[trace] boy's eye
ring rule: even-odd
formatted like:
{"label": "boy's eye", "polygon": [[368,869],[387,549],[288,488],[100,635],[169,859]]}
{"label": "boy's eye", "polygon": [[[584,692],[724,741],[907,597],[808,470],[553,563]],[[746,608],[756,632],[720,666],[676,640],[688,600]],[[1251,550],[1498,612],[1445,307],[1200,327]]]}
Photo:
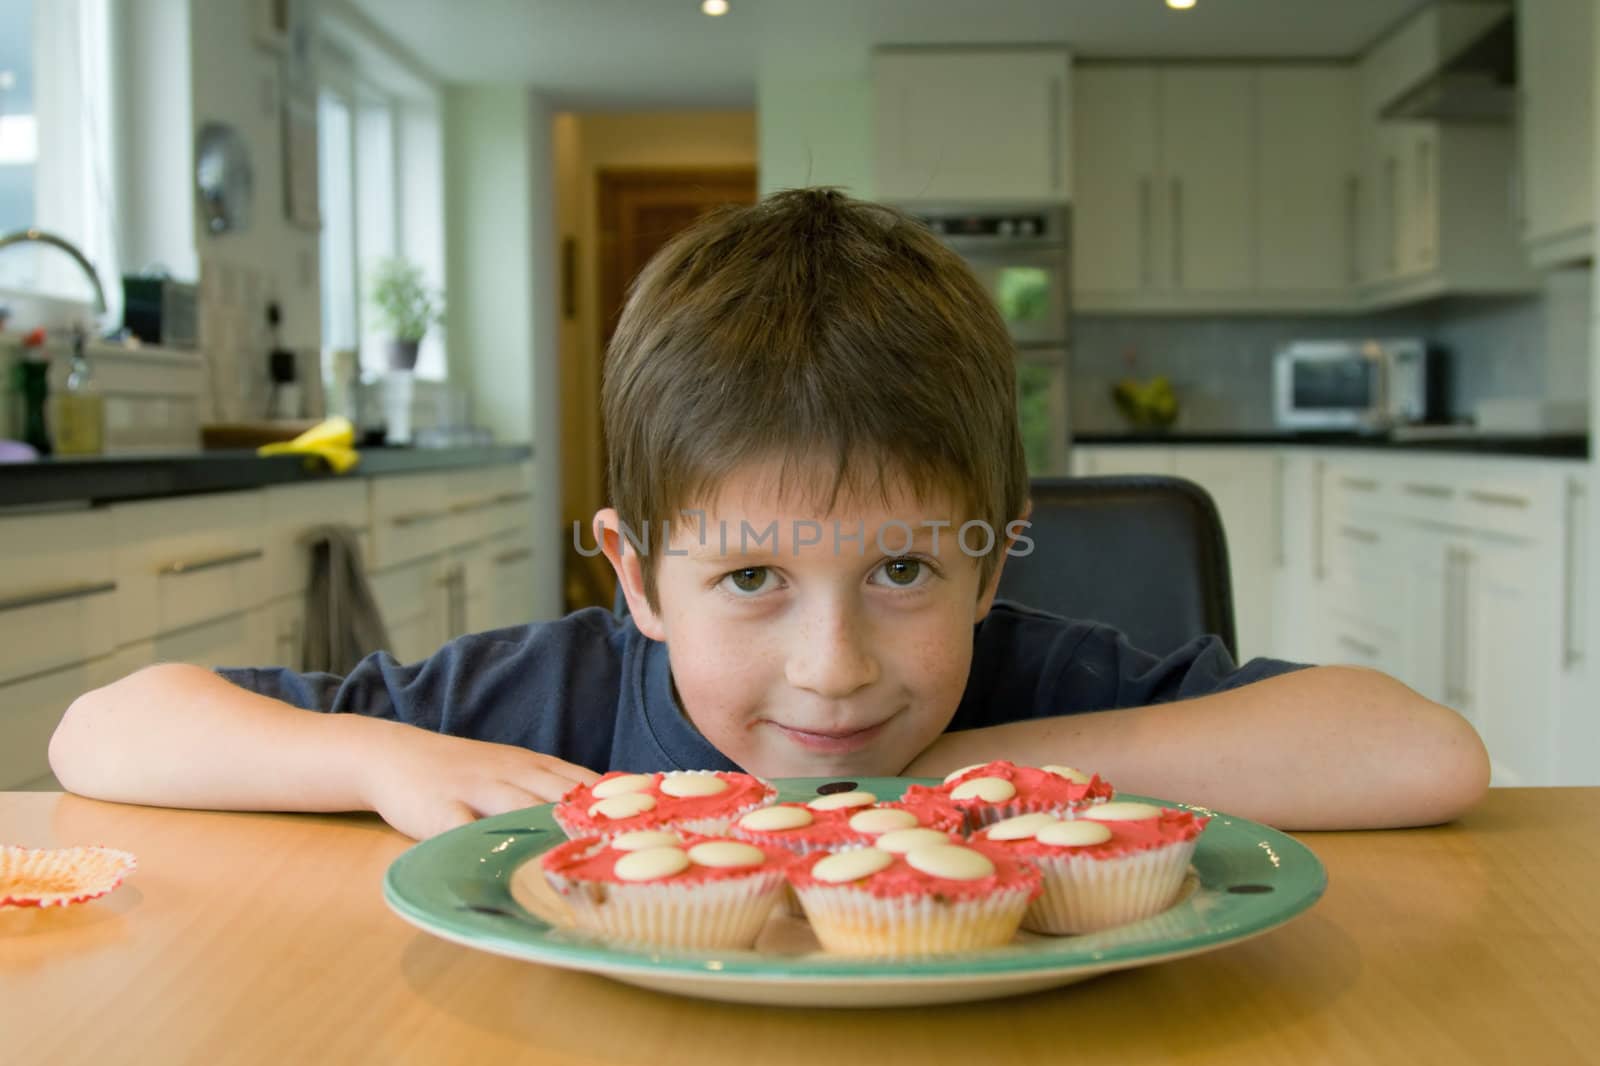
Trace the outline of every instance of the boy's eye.
{"label": "boy's eye", "polygon": [[748,594],[760,591],[766,585],[769,572],[766,567],[748,567],[733,571],[726,575],[724,580],[739,592]]}
{"label": "boy's eye", "polygon": [[886,583],[896,587],[908,588],[917,585],[923,574],[923,565],[920,560],[906,557],[889,560],[880,567],[880,571],[886,579]]}

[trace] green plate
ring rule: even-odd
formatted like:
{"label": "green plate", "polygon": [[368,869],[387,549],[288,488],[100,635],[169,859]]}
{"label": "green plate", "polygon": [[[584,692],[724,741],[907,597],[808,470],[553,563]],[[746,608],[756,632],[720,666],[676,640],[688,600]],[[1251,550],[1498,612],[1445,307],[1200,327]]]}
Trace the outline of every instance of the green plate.
{"label": "green plate", "polygon": [[[802,920],[776,915],[755,950],[695,953],[613,946],[552,924],[539,897],[543,884],[533,868],[514,879],[519,867],[565,839],[547,805],[485,819],[418,844],[397,858],[385,876],[385,900],[402,918],[435,935],[477,949],[554,966],[602,974],[621,981],[673,993],[730,1001],[800,1006],[886,1006],[961,1001],[1021,993],[1073,982],[1102,973],[1214,950],[1269,931],[1309,908],[1326,889],[1325,870],[1311,851],[1288,836],[1257,823],[1192,806],[1119,794],[1118,799],[1141,799],[1212,816],[1193,856],[1189,890],[1178,904],[1157,916],[1094,934],[1069,937],[1020,936],[1010,945],[988,951],[903,961],[850,958],[817,953]],[[807,801],[834,778],[775,780],[782,801]],[[852,784],[886,799],[899,798],[907,784],[938,782],[913,778],[859,778]]]}

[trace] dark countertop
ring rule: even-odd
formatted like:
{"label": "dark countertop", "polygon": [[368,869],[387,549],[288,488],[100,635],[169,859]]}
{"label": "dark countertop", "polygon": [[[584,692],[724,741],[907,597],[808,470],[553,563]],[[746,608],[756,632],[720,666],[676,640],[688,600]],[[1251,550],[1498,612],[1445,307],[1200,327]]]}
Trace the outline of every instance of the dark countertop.
{"label": "dark countertop", "polygon": [[360,463],[346,475],[333,475],[319,458],[295,456],[258,457],[253,450],[231,450],[148,456],[51,458],[32,462],[0,464],[0,508],[78,501],[107,502],[248,489],[277,484],[410,473],[522,462],[532,456],[531,445],[507,445],[453,448],[362,448]]}
{"label": "dark countertop", "polygon": [[1590,452],[1587,434],[1513,435],[1471,434],[1426,435],[1426,431],[1404,431],[1398,435],[1293,431],[1203,432],[1178,430],[1152,433],[1086,433],[1074,436],[1073,443],[1091,446],[1116,445],[1254,445],[1365,448],[1410,452],[1480,454],[1586,460]]}

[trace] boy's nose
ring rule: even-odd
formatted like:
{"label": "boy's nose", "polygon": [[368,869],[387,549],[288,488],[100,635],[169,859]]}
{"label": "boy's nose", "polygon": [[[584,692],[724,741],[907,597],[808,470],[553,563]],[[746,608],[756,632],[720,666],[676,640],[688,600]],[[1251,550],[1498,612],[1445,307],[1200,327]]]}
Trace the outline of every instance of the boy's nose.
{"label": "boy's nose", "polygon": [[797,627],[786,663],[786,679],[791,685],[830,699],[842,698],[876,681],[879,675],[879,665],[861,620],[845,612],[831,609]]}

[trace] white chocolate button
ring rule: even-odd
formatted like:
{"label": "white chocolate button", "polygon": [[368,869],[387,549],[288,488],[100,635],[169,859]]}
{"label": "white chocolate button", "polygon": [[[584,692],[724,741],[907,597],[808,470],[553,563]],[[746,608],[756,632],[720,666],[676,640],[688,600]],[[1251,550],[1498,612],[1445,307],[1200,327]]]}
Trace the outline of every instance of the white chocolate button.
{"label": "white chocolate button", "polygon": [[857,832],[875,835],[914,827],[918,825],[918,818],[909,811],[897,808],[878,808],[861,811],[851,816],[848,822],[849,827]]}
{"label": "white chocolate button", "polygon": [[905,854],[924,847],[950,844],[949,834],[929,828],[909,828],[886,832],[878,837],[875,842],[875,848],[894,853]]}
{"label": "white chocolate button", "polygon": [[627,774],[598,781],[592,788],[591,793],[597,800],[623,794],[639,792],[649,788],[653,780],[653,775],[641,774]]}
{"label": "white chocolate button", "polygon": [[699,842],[688,850],[688,857],[698,865],[721,868],[733,868],[758,866],[765,862],[766,855],[761,849],[746,843],[729,840]]}
{"label": "white chocolate button", "polygon": [[865,791],[852,791],[820,796],[807,804],[811,809],[825,811],[873,805],[877,800],[876,794]]}
{"label": "white chocolate button", "polygon": [[1002,820],[992,825],[986,835],[989,839],[999,841],[1012,841],[1033,838],[1040,830],[1049,825],[1056,824],[1059,820],[1049,814],[1041,813],[1030,813]]}
{"label": "white chocolate button", "polygon": [[590,807],[587,813],[592,817],[602,817],[614,820],[628,818],[654,809],[656,805],[655,798],[647,793],[632,792],[613,796],[601,800]]}
{"label": "white chocolate button", "polygon": [[654,880],[669,877],[681,872],[690,866],[690,856],[679,847],[657,847],[631,852],[618,859],[613,870],[620,880],[634,882]]}
{"label": "white chocolate button", "polygon": [[1005,779],[993,777],[979,777],[958,785],[951,793],[951,797],[956,800],[977,799],[987,802],[1003,802],[1016,796],[1016,788]]}
{"label": "white chocolate button", "polygon": [[1060,821],[1039,830],[1035,837],[1039,842],[1053,846],[1072,847],[1089,846],[1106,842],[1112,838],[1112,832],[1104,825],[1089,821],[1077,820],[1075,821]]}
{"label": "white chocolate button", "polygon": [[1084,812],[1079,816],[1091,818],[1098,821],[1124,821],[1141,820],[1159,817],[1162,808],[1149,804],[1127,801],[1114,801],[1095,806]]}
{"label": "white chocolate button", "polygon": [[951,772],[943,778],[943,782],[947,784],[958,778],[962,775],[988,764],[972,764]]}
{"label": "white chocolate button", "polygon": [[728,786],[723,779],[711,773],[679,772],[671,772],[664,775],[660,786],[661,793],[675,797],[691,797],[715,795],[727,790]]}
{"label": "white chocolate button", "polygon": [[951,880],[976,880],[992,875],[995,869],[991,860],[979,852],[963,846],[948,844],[915,849],[906,855],[906,862],[917,870],[933,876]]}
{"label": "white chocolate button", "polygon": [[1091,780],[1091,776],[1073,767],[1051,764],[1040,768],[1045,771],[1079,784],[1088,784]]}
{"label": "white chocolate button", "polygon": [[814,820],[813,815],[803,807],[788,805],[780,805],[754,810],[744,815],[737,823],[740,827],[754,831],[781,831],[809,826]]}
{"label": "white chocolate button", "polygon": [[620,834],[610,840],[610,845],[613,849],[632,852],[655,847],[674,847],[682,843],[676,834],[662,830],[637,830]]}
{"label": "white chocolate button", "polygon": [[810,872],[819,881],[836,884],[851,882],[870,876],[888,867],[894,859],[889,852],[876,848],[857,848],[832,854],[818,861]]}

